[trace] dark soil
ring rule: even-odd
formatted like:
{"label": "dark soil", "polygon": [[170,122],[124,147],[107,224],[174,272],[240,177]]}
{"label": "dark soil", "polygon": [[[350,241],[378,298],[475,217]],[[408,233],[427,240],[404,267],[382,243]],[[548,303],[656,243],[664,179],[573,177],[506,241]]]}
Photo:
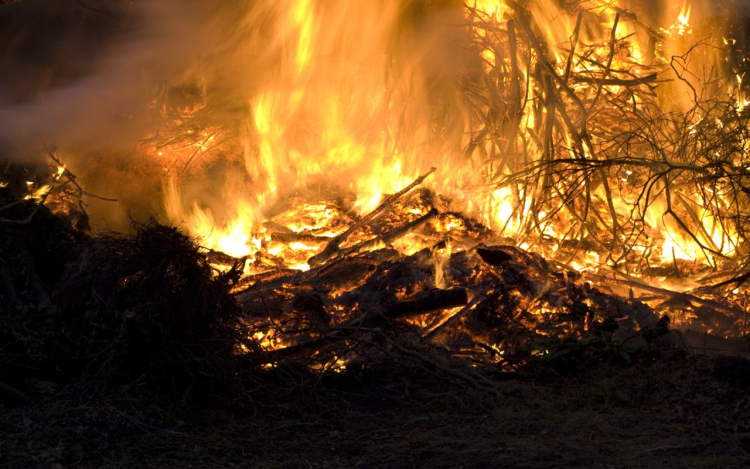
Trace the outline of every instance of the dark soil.
{"label": "dark soil", "polygon": [[233,405],[216,408],[211,401],[192,411],[180,405],[127,397],[132,390],[105,396],[81,383],[33,400],[23,407],[6,410],[0,417],[0,465],[7,468],[226,467],[279,468],[475,468],[498,467],[551,468],[567,467],[636,468],[736,468],[750,466],[750,398],[746,384],[731,378],[748,364],[742,359],[692,357],[649,367],[602,368],[572,378],[516,376],[498,381],[498,398],[432,377],[379,372],[310,381],[290,387],[266,383]]}

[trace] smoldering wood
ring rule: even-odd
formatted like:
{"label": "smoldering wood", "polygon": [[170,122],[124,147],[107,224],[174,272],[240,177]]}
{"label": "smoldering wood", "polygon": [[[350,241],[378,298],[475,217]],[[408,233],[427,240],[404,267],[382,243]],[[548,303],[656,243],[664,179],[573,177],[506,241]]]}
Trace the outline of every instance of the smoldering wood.
{"label": "smoldering wood", "polygon": [[420,333],[425,340],[431,340],[442,333],[447,328],[452,326],[463,317],[476,305],[487,299],[486,293],[476,294],[469,303],[443,321],[427,327]]}
{"label": "smoldering wood", "polygon": [[455,288],[447,290],[435,289],[427,292],[424,297],[413,300],[401,302],[387,309],[384,314],[386,317],[393,318],[405,317],[433,312],[464,305],[468,302],[468,297],[467,290],[462,288]]}
{"label": "smoldering wood", "polygon": [[323,243],[330,241],[331,237],[322,236],[306,233],[284,232],[277,233],[271,233],[271,240],[282,243],[300,242]]}
{"label": "smoldering wood", "polygon": [[[574,272],[560,273],[541,258],[509,246],[480,246],[449,257],[445,267],[451,288],[434,288],[433,279],[439,261],[434,249],[425,248],[408,257],[391,250],[380,250],[378,254],[362,253],[422,229],[426,223],[440,214],[435,207],[415,220],[384,228],[377,237],[343,248],[356,231],[372,223],[387,210],[397,210],[410,191],[422,182],[434,169],[379,205],[374,211],[350,224],[345,232],[330,239],[308,232],[296,233],[277,223],[267,222],[272,241],[287,244],[298,241],[326,243],[321,252],[309,260],[311,271],[303,273],[286,269],[283,259],[263,253],[257,255],[258,266],[272,269],[245,279],[247,289],[236,294],[252,332],[266,326],[274,333],[294,341],[304,336],[302,343],[267,352],[267,357],[294,358],[296,354],[340,346],[337,352],[366,354],[358,344],[374,344],[376,335],[393,348],[377,343],[383,350],[403,349],[395,339],[414,338],[403,330],[423,330],[417,337],[429,342],[443,337],[454,356],[474,346],[488,352],[508,337],[529,332],[531,320],[523,314],[539,300],[546,306],[580,304],[582,299],[591,300],[597,313],[608,319],[619,318],[641,308],[632,297],[629,302],[618,302],[585,286],[584,277]],[[608,134],[600,128],[615,122],[616,113],[638,113],[634,104],[631,112],[626,96],[651,90],[658,77],[657,72],[641,77],[612,67],[617,42],[616,29],[620,16],[627,18],[626,13],[618,11],[610,36],[605,64],[594,62],[594,69],[581,73],[571,72],[572,64],[583,57],[576,55],[581,14],[562,76],[537,30],[529,21],[527,13],[520,5],[509,2],[519,16],[508,24],[510,118],[503,121],[514,125],[512,139],[527,132],[519,127],[526,98],[520,87],[519,49],[535,52],[526,68],[539,88],[533,91],[543,118],[538,121],[538,131],[531,135],[543,149],[543,159],[509,175],[499,171],[492,180],[495,187],[535,178],[542,181],[535,191],[524,191],[524,197],[531,198],[531,214],[526,230],[542,232],[539,216],[547,202],[556,197],[579,226],[582,240],[612,257],[619,235],[625,231],[613,206],[612,172],[620,168],[643,168],[653,173],[647,185],[687,172],[704,179],[714,175],[715,166],[674,162],[669,154],[639,161],[611,157],[604,142],[617,146],[618,139],[631,137],[624,134]],[[591,191],[601,184],[610,219],[591,208]],[[480,140],[500,140],[508,136],[491,133],[494,117],[486,115]],[[566,177],[583,179],[584,189],[571,195],[563,192]],[[208,252],[209,259],[218,264],[236,266],[239,260],[216,252]],[[658,124],[669,130],[672,122],[664,115],[652,121],[639,114],[639,125]],[[577,92],[570,83],[594,84],[594,97]],[[428,316],[429,326],[423,329],[407,321],[421,315]],[[621,86],[629,89],[618,96],[607,93],[606,86]],[[84,195],[73,174],[67,170],[62,175]],[[686,231],[690,228],[670,205],[669,212]],[[471,330],[500,340],[466,338]],[[432,313],[460,307],[458,311],[444,319]],[[651,290],[654,294],[680,299],[677,293]],[[687,125],[677,129],[681,139],[692,132]],[[343,323],[332,324],[324,317],[342,316]],[[675,196],[674,205],[686,207],[690,204]],[[612,240],[603,242],[596,234],[606,232]],[[705,299],[700,304],[719,309],[717,305]],[[574,153],[573,159],[560,158],[560,154]],[[309,294],[315,301],[299,300]],[[567,148],[566,137],[572,138],[571,148]],[[617,283],[607,279],[598,279],[602,283]],[[724,311],[737,315],[736,308]],[[642,140],[656,139],[647,134]],[[322,337],[307,340],[312,334]],[[511,141],[506,148],[516,148]]]}
{"label": "smoldering wood", "polygon": [[239,258],[232,256],[220,251],[210,249],[206,251],[206,256],[210,263],[217,265],[228,266],[232,266],[240,262],[244,262],[247,258],[245,257]]}
{"label": "smoldering wood", "polygon": [[[403,340],[414,340],[429,348],[439,346],[446,355],[459,360],[469,356],[476,363],[491,366],[501,356],[515,367],[529,359],[522,351],[547,323],[562,320],[578,334],[588,329],[616,323],[614,319],[630,317],[628,324],[641,324],[646,330],[659,320],[651,309],[636,300],[624,301],[592,289],[578,273],[557,271],[540,257],[510,245],[483,245],[452,253],[442,262],[448,242],[438,239],[434,245],[406,255],[390,250],[340,250],[339,256],[306,272],[271,271],[254,277],[253,285],[236,294],[250,335],[260,331],[260,337],[270,337],[270,345],[254,344],[253,361],[263,365],[293,363],[325,369],[337,361],[365,365],[380,356],[399,357],[410,360],[418,356],[431,361],[419,352],[399,344]],[[426,222],[439,214],[433,209],[418,219],[385,229],[385,233],[426,230]],[[560,320],[554,314],[535,316],[523,312],[523,304],[560,310]],[[444,270],[447,287],[436,287],[434,283],[437,268]],[[393,210],[409,212],[409,199],[405,198]],[[591,303],[581,311],[592,311],[581,315],[579,308],[582,297]],[[621,331],[631,340],[634,328]]]}
{"label": "smoldering wood", "polygon": [[[438,311],[462,305],[467,301],[467,293],[465,289],[457,289],[445,290],[435,289],[425,294],[422,298],[415,300],[400,302],[387,308],[382,314],[386,318],[395,319]],[[356,334],[352,334],[351,331],[368,325],[373,319],[377,318],[378,314],[366,314],[349,321],[344,325],[331,328],[323,337],[268,352],[263,358],[268,359],[275,356],[291,356],[304,350],[315,349],[336,342],[349,339],[356,339]]]}

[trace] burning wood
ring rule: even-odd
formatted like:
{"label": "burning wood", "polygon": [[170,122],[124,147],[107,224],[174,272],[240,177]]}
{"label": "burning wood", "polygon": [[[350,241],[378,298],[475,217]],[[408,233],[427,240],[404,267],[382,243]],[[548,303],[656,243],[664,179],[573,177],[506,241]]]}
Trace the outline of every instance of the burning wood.
{"label": "burning wood", "polygon": [[[583,362],[603,356],[586,344],[627,354],[622,343],[652,344],[654,331],[665,332],[658,315],[668,312],[675,323],[701,311],[725,326],[722,334],[745,334],[741,307],[748,260],[750,114],[741,69],[723,65],[730,50],[690,24],[701,10],[663,8],[663,18],[599,0],[561,3],[546,1],[411,2],[407,9],[397,0],[367,3],[283,0],[215,10],[216,25],[226,21],[233,27],[195,32],[234,45],[205,55],[207,63],[164,84],[146,106],[156,125],[136,152],[162,189],[164,218],[199,240],[216,270],[243,274],[234,287],[254,353],[267,367],[289,360],[318,369],[337,368],[395,354],[406,357],[407,344],[483,366],[516,367],[534,357],[576,354]],[[47,155],[58,172],[48,181],[30,182],[28,197],[50,207],[56,194],[77,200],[81,220],[89,220],[82,198],[94,198],[58,158],[64,151]],[[734,288],[730,303],[715,298],[731,284]],[[374,27],[362,29],[359,18],[379,18]],[[653,279],[680,285],[652,286]],[[92,164],[92,180],[102,168]]]}
{"label": "burning wood", "polygon": [[[741,467],[747,457],[744,393],[750,385],[748,359],[672,360],[700,348],[746,347],[750,324],[750,97],[746,19],[728,18],[729,0],[270,0],[197,2],[0,0],[0,71],[0,114],[0,182],[0,411],[27,402],[21,410],[5,412],[1,462],[96,467],[124,463],[166,467],[183,464],[304,466],[336,446],[337,466],[393,466],[414,458],[425,466],[474,465],[493,459],[515,466],[592,466],[608,464],[625,434],[632,443],[619,451],[621,464],[646,468],[658,452],[667,467],[682,453]],[[686,411],[695,425],[681,425],[672,441],[648,443]],[[661,424],[635,428],[631,421],[664,414]],[[475,418],[487,420],[487,439],[476,438]],[[233,422],[225,438],[205,424]],[[599,455],[588,450],[595,432],[614,436],[597,439]],[[173,462],[162,461],[169,440],[175,443]],[[525,450],[509,456],[515,434]],[[579,430],[560,422],[599,422]],[[572,420],[554,413],[576,408]],[[529,430],[529,407],[538,409]],[[450,411],[435,419],[442,402]],[[230,418],[215,418],[219,405]]]}
{"label": "burning wood", "polygon": [[356,230],[363,226],[374,219],[383,211],[393,204],[415,187],[422,183],[426,177],[435,172],[436,168],[432,168],[429,172],[421,176],[407,187],[397,193],[390,196],[373,211],[350,227],[343,233],[331,239],[322,252],[310,258],[309,263],[313,267],[327,261],[338,252],[342,242]]}
{"label": "burning wood", "polygon": [[[318,262],[306,272],[281,271],[250,277],[252,285],[237,292],[248,332],[256,341],[255,350],[263,350],[260,362],[268,366],[294,362],[319,370],[339,370],[354,364],[361,366],[385,357],[404,357],[405,347],[428,362],[429,348],[450,359],[491,367],[515,368],[537,357],[560,357],[572,352],[577,366],[586,366],[598,360],[610,360],[613,340],[628,343],[631,354],[649,347],[657,336],[666,333],[666,324],[647,306],[635,300],[621,300],[592,288],[577,272],[550,269],[543,259],[512,246],[483,246],[458,248],[477,244],[482,238],[472,237],[469,231],[442,230],[441,215],[434,207],[427,212],[431,219],[417,218],[423,226],[412,233],[430,246],[409,254],[400,253],[389,246],[398,238],[385,236],[371,238],[385,241],[384,249],[362,238],[352,241],[354,247],[368,246],[369,250],[349,248]],[[402,214],[424,211],[424,193],[403,197],[412,185],[375,210],[375,214],[402,225],[396,228],[380,227],[388,234],[415,225]],[[336,242],[340,243],[376,217],[370,213],[353,224]],[[661,347],[672,348],[674,343],[666,342]],[[286,243],[298,242],[287,236]]]}
{"label": "burning wood", "polygon": [[[245,186],[230,176],[220,206],[200,196],[194,202],[184,199],[181,184],[192,184],[190,173],[179,178],[173,173],[209,150],[206,137],[223,143],[232,132],[215,126],[194,127],[215,111],[211,102],[189,108],[190,123],[175,148],[173,135],[153,148],[172,168],[165,201],[168,217],[193,235],[204,237],[207,247],[239,257],[262,253],[253,260],[256,272],[264,268],[313,267],[342,253],[341,243],[362,225],[345,220],[359,218],[381,203],[383,193],[398,193],[409,185],[408,174],[421,174],[426,163],[438,165],[426,186],[451,202],[449,208],[550,259],[558,259],[577,270],[600,269],[638,277],[671,272],[689,275],[731,269],[742,258],[747,201],[744,148],[749,140],[741,87],[712,51],[721,45],[697,36],[688,12],[662,8],[665,19],[601,1],[582,1],[567,10],[542,2],[524,3],[486,1],[433,13],[441,20],[422,18],[425,41],[451,39],[446,54],[455,54],[455,65],[445,64],[442,57],[423,50],[419,39],[404,46],[392,37],[408,21],[393,2],[384,0],[378,14],[383,23],[365,36],[350,30],[349,4],[330,8],[289,0],[270,21],[293,32],[274,45],[290,51],[289,63],[273,69],[275,80],[254,95],[251,116],[256,135],[244,142],[256,152],[229,166],[227,175],[243,166],[248,171]],[[384,95],[380,81],[363,80],[346,98],[329,84],[349,80],[352,69],[372,68],[372,50],[390,59]],[[302,195],[312,187],[329,192],[325,198],[329,206],[286,212],[282,207],[292,192],[295,205],[319,198]],[[323,20],[340,26],[340,32],[359,47],[350,50],[314,26]],[[280,231],[266,223],[281,211],[305,221]],[[428,95],[408,87],[397,77],[409,75],[420,77]],[[328,174],[341,174],[354,180],[349,187],[332,185]],[[460,19],[461,34],[447,34],[443,21]],[[322,67],[314,55],[339,57],[338,65]],[[314,121],[320,129],[307,134],[296,127]],[[373,238],[364,246],[347,246],[344,251],[367,249],[380,242]],[[171,134],[180,135],[179,119],[170,118]],[[366,135],[352,124],[381,129]],[[260,10],[248,13],[248,19],[264,17]],[[258,246],[275,244],[280,253]],[[420,57],[425,54],[436,64],[425,64]],[[202,167],[190,168],[200,179]],[[339,218],[337,227],[325,220]],[[231,153],[231,145],[216,143]],[[293,96],[316,96],[295,101]],[[459,105],[451,96],[463,97]]]}

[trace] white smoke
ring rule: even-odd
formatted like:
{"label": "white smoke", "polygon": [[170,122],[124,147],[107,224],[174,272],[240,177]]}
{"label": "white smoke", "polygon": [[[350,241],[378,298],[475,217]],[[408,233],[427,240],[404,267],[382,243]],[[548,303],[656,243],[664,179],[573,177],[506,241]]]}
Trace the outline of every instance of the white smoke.
{"label": "white smoke", "polygon": [[139,137],[150,95],[158,88],[160,81],[168,80],[187,68],[211,43],[201,25],[201,9],[198,4],[180,0],[134,1],[26,0],[0,7],[0,37],[6,45],[0,47],[0,85],[0,142],[10,146],[5,156],[17,159],[41,142],[62,147],[74,147],[85,144],[93,148],[99,143],[115,144]]}

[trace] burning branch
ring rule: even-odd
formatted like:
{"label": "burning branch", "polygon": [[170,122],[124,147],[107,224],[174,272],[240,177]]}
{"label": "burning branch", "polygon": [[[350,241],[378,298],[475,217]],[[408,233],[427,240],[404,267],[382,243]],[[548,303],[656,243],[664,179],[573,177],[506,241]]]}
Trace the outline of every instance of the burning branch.
{"label": "burning branch", "polygon": [[[76,177],[62,162],[53,152],[48,152],[48,155],[55,164],[55,170],[47,183],[42,185],[42,194],[38,196],[39,201],[26,218],[20,220],[6,219],[0,218],[0,222],[15,224],[27,224],[31,222],[41,207],[45,205],[50,196],[57,191],[63,189],[68,185],[73,185],[77,190],[77,195],[79,208],[86,220],[87,218],[83,197],[86,196],[109,202],[117,202],[117,199],[106,198],[98,196],[89,192],[85,191],[78,181]],[[23,200],[16,200],[0,208],[1,211],[14,207],[33,197],[28,196]],[[66,178],[66,182],[60,183],[62,177]]]}
{"label": "burning branch", "polygon": [[338,253],[341,244],[354,232],[368,223],[374,220],[378,215],[391,206],[402,197],[413,189],[418,186],[431,174],[437,170],[433,167],[426,173],[419,177],[405,188],[387,198],[377,207],[371,212],[360,219],[341,234],[331,239],[322,251],[309,259],[308,264],[312,267],[322,264]]}

